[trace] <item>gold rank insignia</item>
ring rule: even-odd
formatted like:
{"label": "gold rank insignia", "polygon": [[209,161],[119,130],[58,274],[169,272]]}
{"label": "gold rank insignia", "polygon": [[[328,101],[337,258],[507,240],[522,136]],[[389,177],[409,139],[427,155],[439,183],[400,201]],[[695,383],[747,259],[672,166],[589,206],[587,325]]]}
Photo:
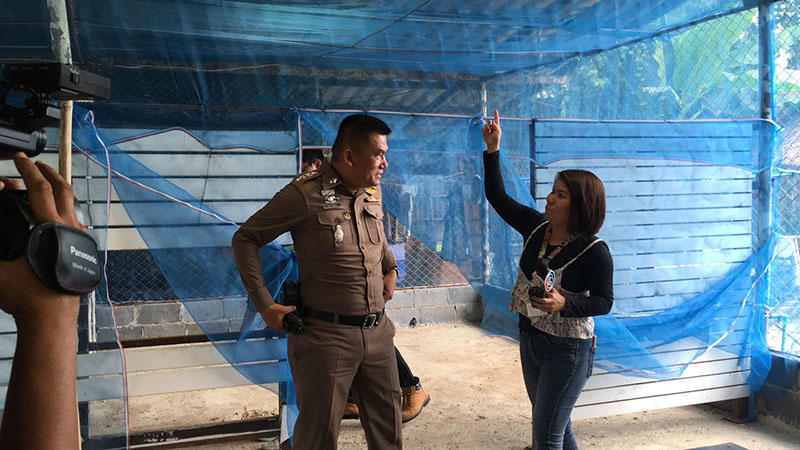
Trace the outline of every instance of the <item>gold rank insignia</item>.
{"label": "gold rank insignia", "polygon": [[350,220],[350,216],[349,212],[344,212],[343,217],[346,220]]}
{"label": "gold rank insignia", "polygon": [[300,182],[308,178],[317,174],[317,171],[311,171],[299,175],[295,178],[294,182]]}
{"label": "gold rank insignia", "polygon": [[370,187],[365,189],[365,191],[368,196],[365,200],[367,202],[380,202],[380,198],[373,196],[375,195],[377,191],[375,187]]}

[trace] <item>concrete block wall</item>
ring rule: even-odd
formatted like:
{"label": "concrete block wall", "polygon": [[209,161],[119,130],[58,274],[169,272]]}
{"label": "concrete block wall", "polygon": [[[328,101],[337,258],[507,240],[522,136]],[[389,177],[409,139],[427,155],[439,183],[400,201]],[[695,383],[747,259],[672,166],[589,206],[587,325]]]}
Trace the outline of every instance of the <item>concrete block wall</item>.
{"label": "concrete block wall", "polygon": [[482,299],[469,285],[457,286],[433,288],[421,288],[397,290],[392,300],[387,303],[387,315],[399,326],[412,326],[422,324],[433,324],[455,322],[470,322],[479,323],[483,318],[484,311]]}
{"label": "concrete block wall", "polygon": [[[118,332],[122,341],[200,335],[204,333],[235,333],[239,331],[246,307],[246,297],[232,297],[228,298],[192,301],[188,310],[180,301],[164,301],[115,305],[114,312]],[[479,295],[468,285],[458,286],[396,290],[394,298],[387,304],[387,315],[399,326],[408,326],[454,322],[480,322],[483,317],[483,303]],[[97,305],[95,310],[97,337],[98,342],[114,342],[116,338],[110,307],[104,303]]]}
{"label": "concrete block wall", "polygon": [[772,366],[765,382],[756,395],[756,409],[758,414],[765,414],[776,417],[788,424],[800,427],[800,362],[773,355]]}
{"label": "concrete block wall", "polygon": [[[180,301],[166,301],[115,305],[116,329],[122,341],[171,337],[200,335],[204,333],[226,333],[239,331],[246,304],[246,297],[231,297],[231,298],[191,301],[192,315]],[[97,342],[112,342],[116,340],[116,335],[110,307],[106,304],[97,304],[95,312],[97,336]]]}

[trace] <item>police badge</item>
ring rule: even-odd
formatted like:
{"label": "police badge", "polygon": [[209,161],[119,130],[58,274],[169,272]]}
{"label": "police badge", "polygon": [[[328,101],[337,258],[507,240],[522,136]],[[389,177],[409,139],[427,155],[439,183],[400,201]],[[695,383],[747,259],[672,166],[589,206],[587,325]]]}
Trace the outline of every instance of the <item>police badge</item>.
{"label": "police badge", "polygon": [[343,242],[344,236],[343,230],[340,224],[337,224],[335,228],[334,235],[334,240],[336,244],[340,244]]}
{"label": "police badge", "polygon": [[335,193],[334,189],[321,189],[321,193],[323,204],[323,209],[331,209],[336,208],[342,206],[338,203],[339,197]]}

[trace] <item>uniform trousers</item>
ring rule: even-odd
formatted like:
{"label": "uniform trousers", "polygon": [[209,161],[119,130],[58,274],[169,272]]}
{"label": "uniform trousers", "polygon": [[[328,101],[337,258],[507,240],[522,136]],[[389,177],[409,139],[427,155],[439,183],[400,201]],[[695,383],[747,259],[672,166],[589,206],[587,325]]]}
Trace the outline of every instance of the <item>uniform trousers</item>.
{"label": "uniform trousers", "polygon": [[402,434],[401,393],[393,340],[395,333],[394,324],[385,316],[377,327],[363,329],[346,325],[340,325],[309,317],[304,318],[306,328],[312,331],[288,336],[288,357],[295,386],[299,413],[294,429],[293,450],[332,450],[336,449],[345,404],[351,387],[359,408],[359,417],[366,436],[368,448],[372,450],[402,450]]}

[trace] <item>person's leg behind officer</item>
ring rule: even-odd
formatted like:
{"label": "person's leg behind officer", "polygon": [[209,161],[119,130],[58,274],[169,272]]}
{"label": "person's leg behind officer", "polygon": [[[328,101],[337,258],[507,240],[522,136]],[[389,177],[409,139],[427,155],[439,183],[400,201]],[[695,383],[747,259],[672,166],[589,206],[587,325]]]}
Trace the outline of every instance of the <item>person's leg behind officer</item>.
{"label": "person's leg behind officer", "polygon": [[423,408],[430,402],[430,397],[422,386],[418,377],[414,376],[410,368],[402,356],[399,350],[395,346],[395,353],[397,361],[397,365],[402,393],[402,422],[405,423],[415,418],[421,413]]}

